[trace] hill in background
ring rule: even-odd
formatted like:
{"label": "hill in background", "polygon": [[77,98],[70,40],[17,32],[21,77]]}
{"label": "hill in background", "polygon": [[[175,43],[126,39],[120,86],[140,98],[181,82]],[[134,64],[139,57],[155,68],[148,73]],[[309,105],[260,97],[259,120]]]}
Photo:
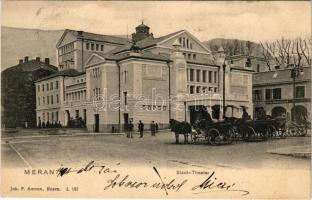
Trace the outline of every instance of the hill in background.
{"label": "hill in background", "polygon": [[50,57],[50,62],[52,65],[56,65],[56,45],[64,30],[49,30],[27,29],[21,28],[1,27],[1,71],[7,68],[18,64],[18,60],[24,58],[25,56],[29,56],[29,59],[34,59],[40,56],[43,61],[45,57]]}
{"label": "hill in background", "polygon": [[262,48],[260,44],[254,42],[242,40],[233,39],[229,39],[217,38],[218,39],[213,39],[208,41],[202,42],[213,52],[218,50],[220,46],[224,46],[223,47],[225,51],[228,56],[237,55],[250,55],[255,56],[262,57]]}
{"label": "hill in background", "polygon": [[[64,30],[49,30],[27,29],[21,28],[1,27],[1,71],[7,68],[18,64],[18,60],[24,58],[25,56],[29,56],[29,59],[34,59],[39,56],[42,60],[46,57],[50,57],[50,63],[56,66],[56,45]],[[225,49],[227,54],[230,55],[247,54],[255,56],[261,56],[261,46],[256,43],[242,40],[230,39],[225,39],[219,38],[203,42],[207,47],[213,51],[217,51],[221,45]],[[121,35],[118,37],[125,37],[127,36]]]}

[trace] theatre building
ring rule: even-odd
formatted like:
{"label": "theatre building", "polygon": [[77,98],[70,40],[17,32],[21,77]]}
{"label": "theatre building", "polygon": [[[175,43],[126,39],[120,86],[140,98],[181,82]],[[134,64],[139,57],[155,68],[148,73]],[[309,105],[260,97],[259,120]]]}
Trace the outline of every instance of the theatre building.
{"label": "theatre building", "polygon": [[[41,89],[37,94],[37,121],[58,120],[63,126],[67,126],[69,121],[79,118],[83,119],[89,131],[98,132],[122,131],[125,124],[132,120],[135,125],[141,119],[147,128],[151,121],[157,122],[161,128],[168,127],[169,119],[173,118],[180,121],[188,121],[192,123],[201,117],[205,109],[215,118],[220,119],[225,115],[230,116],[241,117],[244,107],[252,117],[253,106],[252,101],[252,69],[244,66],[238,67],[232,67],[225,59],[225,53],[222,48],[213,53],[194,36],[186,30],[182,30],[157,38],[149,32],[150,28],[142,23],[136,28],[136,32],[132,36],[133,40],[129,43],[122,38],[120,43],[116,38],[105,37],[102,51],[100,46],[96,52],[96,39],[90,38],[92,34],[88,33],[88,43],[81,42],[81,38],[87,39],[84,32],[63,35],[58,44],[58,50],[67,44],[73,43],[71,51],[75,52],[73,58],[74,64],[64,66],[64,59],[59,60],[60,71],[55,75],[36,81],[36,87]],[[83,65],[78,64],[87,53],[89,58],[83,58]],[[71,35],[79,35],[78,39]],[[51,91],[51,83],[55,85]],[[77,42],[84,46],[75,45]],[[43,94],[42,87],[46,87]],[[45,90],[48,84],[49,90]],[[105,51],[107,45],[109,50]],[[59,57],[60,50],[57,51]]]}

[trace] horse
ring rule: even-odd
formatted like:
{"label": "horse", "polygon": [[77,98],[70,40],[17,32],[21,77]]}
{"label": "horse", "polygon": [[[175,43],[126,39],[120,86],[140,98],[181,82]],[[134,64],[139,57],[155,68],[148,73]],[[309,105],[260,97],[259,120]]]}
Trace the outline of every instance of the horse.
{"label": "horse", "polygon": [[179,135],[182,134],[184,135],[184,143],[188,143],[188,134],[191,134],[192,130],[192,129],[191,125],[187,122],[183,121],[184,122],[180,122],[176,120],[172,119],[171,118],[169,122],[170,124],[171,131],[175,133],[176,142],[178,145],[179,141]]}

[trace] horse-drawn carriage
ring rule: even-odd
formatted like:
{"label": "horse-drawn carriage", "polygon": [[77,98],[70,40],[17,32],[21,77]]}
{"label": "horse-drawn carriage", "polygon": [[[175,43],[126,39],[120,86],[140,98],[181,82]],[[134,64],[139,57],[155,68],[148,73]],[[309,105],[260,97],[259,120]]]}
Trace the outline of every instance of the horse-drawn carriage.
{"label": "horse-drawn carriage", "polygon": [[176,143],[179,143],[179,135],[183,134],[185,139],[184,142],[188,144],[188,135],[190,134],[192,143],[196,143],[202,141],[207,142],[212,145],[216,145],[231,144],[234,140],[255,141],[263,141],[267,140],[271,138],[284,138],[287,136],[303,136],[307,134],[308,125],[300,125],[292,123],[288,124],[285,118],[281,116],[273,119],[269,117],[263,119],[251,120],[250,119],[246,120],[235,118],[227,118],[223,121],[219,121],[215,122],[210,118],[206,118],[196,121],[192,126],[186,122],[179,122],[175,120],[171,119],[170,121],[171,131],[175,132],[176,139]]}

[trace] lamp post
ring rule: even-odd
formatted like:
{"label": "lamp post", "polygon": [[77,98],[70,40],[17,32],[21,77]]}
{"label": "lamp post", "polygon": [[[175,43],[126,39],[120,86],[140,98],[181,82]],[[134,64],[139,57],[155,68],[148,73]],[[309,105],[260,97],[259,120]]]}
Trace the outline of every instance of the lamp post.
{"label": "lamp post", "polygon": [[292,64],[293,68],[291,70],[291,76],[293,79],[293,105],[292,112],[293,110],[292,117],[292,122],[295,122],[296,116],[295,108],[296,104],[296,78],[300,76],[298,75],[302,75],[304,74],[303,69],[300,69],[300,67],[298,65]]}
{"label": "lamp post", "polygon": [[223,120],[225,118],[225,114],[226,110],[225,105],[225,73],[226,65],[224,60],[224,63],[222,67],[223,67],[223,106],[222,104],[223,108]]}

